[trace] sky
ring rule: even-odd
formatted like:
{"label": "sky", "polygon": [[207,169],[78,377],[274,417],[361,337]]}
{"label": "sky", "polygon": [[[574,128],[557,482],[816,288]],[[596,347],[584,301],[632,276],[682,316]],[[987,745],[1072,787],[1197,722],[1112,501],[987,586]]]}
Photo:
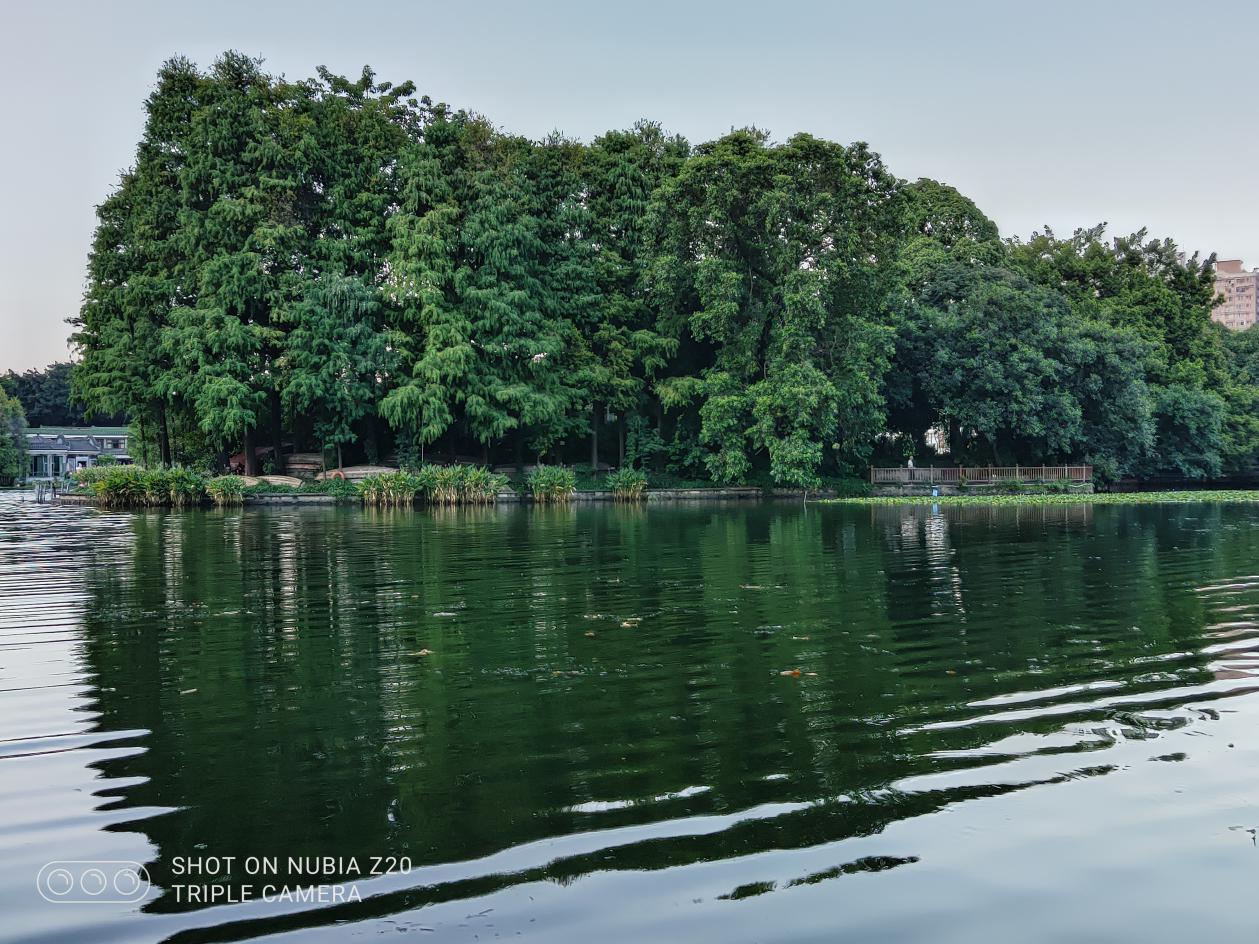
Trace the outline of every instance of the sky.
{"label": "sky", "polygon": [[71,356],[66,322],[81,302],[95,209],[133,158],[143,122],[142,106],[162,60],[181,53],[205,66],[229,47],[265,58],[268,71],[300,79],[321,65],[354,77],[369,63],[382,81],[414,80],[422,94],[482,113],[505,129],[539,138],[555,129],[582,139],[649,117],[696,143],[751,124],[782,140],[801,130],[842,142],[866,140],[901,178],[929,177],[952,184],[977,203],[1011,237],[1048,226],[1061,233],[1107,221],[1113,234],[1144,227],[1189,249],[1259,265],[1259,128],[1254,109],[1259,80],[1254,51],[1259,5],[1221,0],[1200,12],[1184,2],[956,0],[768,3],[635,0],[336,3],[324,0],[236,2],[0,0],[0,129],[0,370],[36,367]]}

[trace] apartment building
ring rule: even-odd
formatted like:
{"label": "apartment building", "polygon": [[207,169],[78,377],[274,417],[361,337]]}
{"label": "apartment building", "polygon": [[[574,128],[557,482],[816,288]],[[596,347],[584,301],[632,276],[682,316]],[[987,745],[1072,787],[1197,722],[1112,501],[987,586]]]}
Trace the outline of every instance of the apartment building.
{"label": "apartment building", "polygon": [[1242,330],[1254,325],[1259,317],[1259,269],[1243,270],[1242,260],[1217,260],[1216,265],[1216,286],[1222,301],[1212,312],[1212,319],[1231,329]]}

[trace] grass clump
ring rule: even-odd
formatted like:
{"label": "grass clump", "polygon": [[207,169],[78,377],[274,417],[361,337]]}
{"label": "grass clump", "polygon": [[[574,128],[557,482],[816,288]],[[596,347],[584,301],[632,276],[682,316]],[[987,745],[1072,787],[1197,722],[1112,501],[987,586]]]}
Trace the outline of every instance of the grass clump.
{"label": "grass clump", "polygon": [[534,468],[528,477],[528,487],[535,501],[546,503],[568,502],[576,490],[576,476],[573,470],[566,467],[541,465]]}
{"label": "grass clump", "polygon": [[500,490],[507,486],[507,477],[482,467],[457,465],[446,466],[424,465],[411,470],[405,470],[368,477],[361,482],[361,494],[365,503],[380,505],[397,505],[414,504],[417,500],[449,505],[460,504],[485,504],[494,502]]}
{"label": "grass clump", "polygon": [[93,469],[80,471],[92,473],[80,479],[76,472],[76,481],[82,482],[99,503],[107,507],[188,507],[202,502],[207,494],[207,484],[204,476],[192,469],[177,467],[166,469],[148,469],[133,465],[106,466],[99,472]]}
{"label": "grass clump", "polygon": [[630,468],[622,468],[608,474],[605,479],[605,485],[612,493],[615,500],[620,501],[638,501],[646,499],[647,477],[643,471]]}
{"label": "grass clump", "polygon": [[422,496],[426,489],[426,483],[420,475],[411,472],[399,471],[371,476],[362,480],[360,485],[362,498],[365,503],[381,506],[397,506],[414,504],[417,498]]}
{"label": "grass clump", "polygon": [[463,502],[473,504],[487,504],[496,501],[498,493],[509,486],[507,475],[495,473],[484,467],[468,466],[459,466],[463,473],[463,479],[461,485],[461,497]]}
{"label": "grass clump", "polygon": [[233,506],[243,504],[246,486],[243,477],[235,475],[225,475],[211,479],[206,485],[206,490],[214,504],[220,506]]}

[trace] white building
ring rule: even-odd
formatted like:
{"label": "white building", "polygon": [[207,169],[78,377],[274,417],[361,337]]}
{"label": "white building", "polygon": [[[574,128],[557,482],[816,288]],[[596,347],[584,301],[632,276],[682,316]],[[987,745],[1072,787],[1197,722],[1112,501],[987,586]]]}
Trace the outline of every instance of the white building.
{"label": "white building", "polygon": [[27,430],[28,480],[47,480],[64,478],[79,469],[93,466],[101,456],[108,456],[120,464],[128,464],[132,461],[128,451],[128,430],[124,427],[35,427]]}

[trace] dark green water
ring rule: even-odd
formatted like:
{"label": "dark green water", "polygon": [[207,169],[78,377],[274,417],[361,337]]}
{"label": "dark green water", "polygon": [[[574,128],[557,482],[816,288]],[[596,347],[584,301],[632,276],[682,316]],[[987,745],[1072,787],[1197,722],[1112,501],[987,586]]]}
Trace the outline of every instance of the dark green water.
{"label": "dark green water", "polygon": [[[1253,890],[1259,877],[1259,507],[1243,505],[863,508],[735,504],[377,513],[348,509],[126,514],[23,504],[0,497],[0,940],[63,942],[395,939],[589,941],[1247,941],[1259,934]],[[132,860],[145,864],[154,887],[139,905],[49,903],[36,893],[36,874],[48,860]],[[353,887],[359,902],[262,900],[263,885]],[[232,856],[231,875],[182,876],[189,859]],[[293,873],[288,857],[337,857],[317,880]],[[277,874],[245,874],[248,856],[277,862]]]}

